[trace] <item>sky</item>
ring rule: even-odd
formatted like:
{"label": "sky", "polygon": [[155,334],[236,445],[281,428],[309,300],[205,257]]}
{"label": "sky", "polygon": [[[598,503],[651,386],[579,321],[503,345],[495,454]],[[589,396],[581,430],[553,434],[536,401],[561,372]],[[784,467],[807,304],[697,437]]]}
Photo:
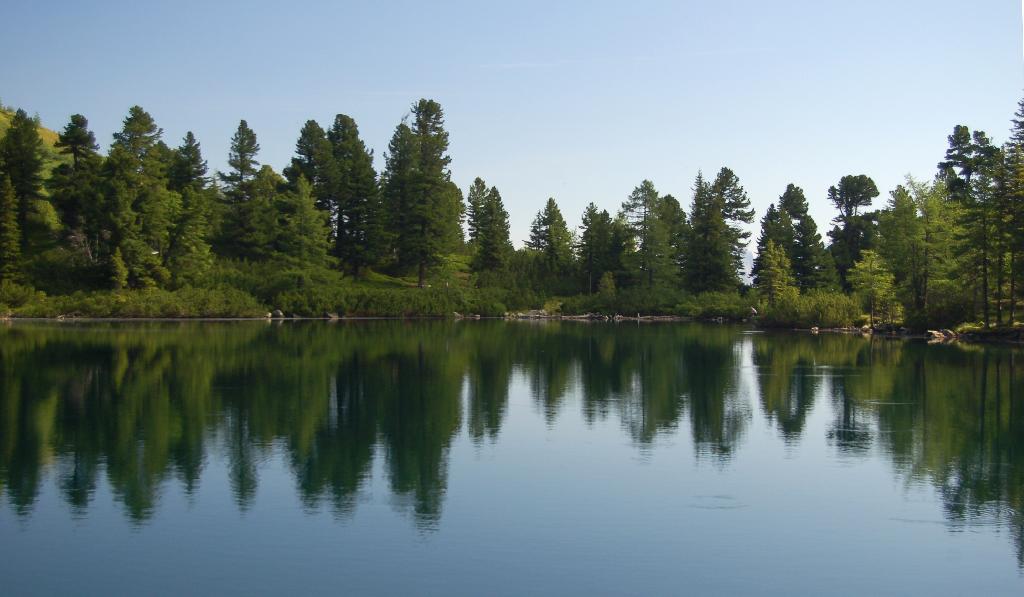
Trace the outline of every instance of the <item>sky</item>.
{"label": "sky", "polygon": [[882,191],[877,207],[908,174],[930,180],[954,125],[963,124],[1003,141],[1024,88],[1021,4],[1015,0],[693,1],[340,2],[78,1],[18,2],[7,0],[0,26],[0,101],[38,115],[47,127],[60,130],[74,112],[84,114],[105,149],[131,105],[139,104],[152,114],[172,147],[190,130],[196,134],[212,170],[225,168],[230,138],[242,118],[258,133],[260,161],[280,170],[289,163],[300,128],[311,117],[327,127],[338,112],[354,117],[379,169],[394,128],[419,97],[434,98],[444,106],[454,180],[464,191],[478,175],[502,192],[517,247],[528,235],[530,222],[549,196],[556,199],[571,227],[591,201],[613,213],[644,178],[688,206],[696,173],[711,177],[724,165],[736,171],[760,218],[790,182],[804,189],[823,235],[834,213],[825,193],[845,174],[868,174]]}

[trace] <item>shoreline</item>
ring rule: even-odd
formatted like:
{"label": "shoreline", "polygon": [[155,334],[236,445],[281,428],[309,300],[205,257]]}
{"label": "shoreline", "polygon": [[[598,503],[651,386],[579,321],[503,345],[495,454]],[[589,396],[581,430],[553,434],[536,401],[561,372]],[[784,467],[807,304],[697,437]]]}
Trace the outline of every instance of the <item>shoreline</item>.
{"label": "shoreline", "polygon": [[614,323],[625,322],[648,323],[686,323],[728,325],[744,325],[761,332],[776,332],[818,335],[822,334],[857,335],[866,338],[925,341],[931,344],[999,344],[1019,346],[1024,345],[1024,327],[971,331],[958,333],[948,329],[913,332],[906,330],[878,330],[854,327],[842,328],[804,328],[764,327],[748,320],[732,320],[725,318],[702,319],[686,316],[658,315],[610,316],[591,313],[579,315],[559,315],[529,312],[507,314],[503,316],[464,315],[457,313],[447,316],[350,316],[326,315],[318,317],[301,316],[225,317],[29,317],[8,316],[0,319],[0,323],[12,324],[16,322],[93,323],[172,322],[176,323],[193,322],[205,323],[256,322],[278,323],[315,321],[328,322],[399,321],[502,321],[535,322],[562,321],[585,323]]}

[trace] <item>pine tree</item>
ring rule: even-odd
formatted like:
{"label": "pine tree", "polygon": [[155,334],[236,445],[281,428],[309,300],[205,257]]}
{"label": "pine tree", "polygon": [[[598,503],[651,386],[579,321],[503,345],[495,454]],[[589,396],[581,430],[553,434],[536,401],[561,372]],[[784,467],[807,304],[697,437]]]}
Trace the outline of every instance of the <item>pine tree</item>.
{"label": "pine tree", "polygon": [[18,209],[16,195],[8,175],[4,174],[0,176],[0,281],[7,282],[18,281],[20,274],[21,240],[20,230],[18,226]]}
{"label": "pine tree", "polygon": [[174,284],[179,287],[191,285],[199,285],[204,282],[213,263],[213,256],[209,239],[211,235],[211,227],[209,222],[210,204],[207,191],[196,187],[197,183],[185,185],[182,195],[183,208],[181,217],[175,228],[167,260]]}
{"label": "pine tree", "polygon": [[687,243],[686,258],[687,269],[685,273],[686,287],[693,292],[716,291],[728,291],[739,286],[739,272],[742,267],[743,252],[750,234],[742,229],[740,224],[753,222],[753,214],[746,194],[734,173],[727,168],[722,168],[713,183],[708,184],[699,173],[695,183],[693,203],[690,213],[691,233]]}
{"label": "pine tree", "polygon": [[895,286],[904,297],[904,302],[920,312],[925,308],[927,265],[927,253],[925,223],[919,214],[918,206],[909,190],[900,184],[891,192],[888,204],[879,214],[879,232],[876,246],[878,254],[884,259],[893,275]]}
{"label": "pine tree", "polygon": [[669,276],[672,272],[668,234],[664,221],[660,220],[661,199],[650,180],[644,180],[623,203],[621,210],[633,233],[637,250],[638,268],[648,287],[654,286],[655,274]]}
{"label": "pine tree", "polygon": [[399,266],[416,268],[419,287],[425,287],[427,269],[438,262],[443,251],[457,241],[461,230],[462,204],[461,192],[450,181],[448,146],[448,134],[444,127],[444,116],[440,105],[436,101],[423,99],[412,107],[413,127],[401,122],[392,138],[386,158],[387,169],[383,177],[387,208],[391,216],[389,226],[395,245]]}
{"label": "pine tree", "polygon": [[526,244],[528,248],[539,253],[546,273],[557,274],[564,272],[571,263],[571,236],[563,216],[554,199],[549,197],[544,208],[538,212],[531,226],[530,237]]}
{"label": "pine tree", "polygon": [[112,253],[118,249],[121,263],[126,269],[125,283],[134,287],[155,287],[169,283],[171,276],[165,265],[166,253],[170,243],[171,230],[180,214],[180,194],[167,190],[167,172],[173,154],[161,140],[162,132],[148,113],[139,106],[133,106],[124,120],[121,131],[114,133],[114,139],[101,173],[101,185],[104,190],[104,209],[100,252],[113,264]]}
{"label": "pine tree", "polygon": [[752,270],[753,281],[756,286],[761,286],[761,274],[765,266],[765,261],[768,257],[767,247],[772,244],[778,251],[782,251],[787,256],[787,262],[791,262],[791,252],[794,246],[794,232],[790,216],[785,210],[777,209],[773,202],[768,208],[760,223],[761,233],[757,242],[757,255],[754,260]]}
{"label": "pine tree", "polygon": [[241,120],[235,133],[232,138],[228,160],[228,164],[231,169],[228,173],[219,173],[219,177],[226,187],[226,193],[231,202],[238,203],[252,200],[252,189],[250,183],[259,170],[259,163],[255,160],[260,148],[255,133],[248,125],[245,119]]}
{"label": "pine tree", "polygon": [[482,226],[482,220],[485,214],[483,207],[487,198],[488,192],[488,188],[484,180],[477,176],[474,180],[468,191],[466,198],[467,208],[468,241],[472,249],[475,248],[478,242],[479,232]]}
{"label": "pine tree", "polygon": [[477,228],[476,251],[472,261],[472,269],[477,272],[491,272],[503,269],[512,250],[512,246],[509,237],[509,227],[508,214],[504,207],[498,188],[491,187],[484,196],[477,209]]}
{"label": "pine tree", "polygon": [[336,201],[335,214],[335,253],[356,277],[362,269],[374,263],[380,258],[382,247],[380,242],[383,225],[383,216],[376,173],[372,165],[372,152],[368,151],[359,135],[357,125],[351,117],[339,113],[327,135],[337,172],[334,196]]}
{"label": "pine tree", "polygon": [[283,224],[280,237],[280,250],[284,255],[305,267],[317,267],[325,265],[328,253],[328,237],[329,231],[327,215],[316,207],[311,185],[301,176],[296,182],[296,189],[283,194],[282,199],[286,204]]}
{"label": "pine tree", "polygon": [[873,180],[865,175],[847,175],[842,178],[837,186],[829,187],[828,198],[840,213],[834,220],[836,226],[829,234],[831,240],[830,251],[834,259],[839,280],[845,287],[849,286],[846,276],[847,272],[860,257],[861,251],[872,247],[875,229],[875,214],[860,214],[860,208],[870,206],[872,199],[878,196],[879,192]]}
{"label": "pine tree", "polygon": [[18,228],[21,232],[21,250],[25,252],[34,233],[30,228],[29,216],[35,209],[34,203],[42,197],[43,145],[37,129],[38,123],[23,110],[18,109],[12,118],[8,131],[0,142],[0,170],[6,174],[13,188],[18,206],[17,218]]}
{"label": "pine tree", "polygon": [[597,206],[593,203],[589,203],[582,217],[577,253],[583,273],[586,277],[586,286],[588,294],[597,291],[596,286],[606,272],[611,248],[611,231],[612,220],[607,210],[598,211]]}
{"label": "pine tree", "polygon": [[759,273],[756,285],[766,296],[770,305],[774,305],[779,298],[783,296],[789,289],[793,288],[794,280],[791,270],[791,263],[784,247],[775,243],[774,240],[768,239],[764,247],[763,253],[759,254],[761,261]]}
{"label": "pine tree", "polygon": [[680,276],[685,270],[686,244],[691,231],[688,217],[677,199],[671,195],[664,195],[659,202],[658,217],[666,231],[669,256],[672,267],[673,278]]}
{"label": "pine tree", "polygon": [[815,222],[809,214],[808,204],[802,189],[790,183],[779,199],[778,207],[791,218],[793,233],[793,243],[789,251],[794,275],[797,286],[803,291],[819,288],[831,288],[838,284],[833,260],[823,243]]}
{"label": "pine tree", "polygon": [[[289,166],[285,168],[283,173],[285,177],[292,185],[296,185],[299,177],[304,177],[313,187],[314,196],[318,195],[317,190],[323,183],[326,169],[332,166],[333,158],[330,144],[322,127],[314,120],[307,120],[300,132],[295,151],[296,155],[292,158]],[[328,209],[321,205],[321,209]]]}
{"label": "pine tree", "polygon": [[63,153],[72,156],[72,167],[78,170],[82,161],[93,157],[99,149],[94,133],[88,129],[88,120],[81,114],[75,114],[70,117],[70,121],[59,135],[55,147]]}
{"label": "pine tree", "polygon": [[159,177],[166,174],[162,171],[163,161],[161,136],[163,132],[156,124],[152,116],[138,105],[130,107],[128,115],[123,122],[121,131],[115,132],[112,148],[120,148],[125,154],[126,160],[132,170],[150,177]]}
{"label": "pine tree", "polygon": [[70,121],[59,136],[56,146],[64,154],[72,157],[72,162],[59,164],[53,171],[47,185],[52,200],[60,215],[64,228],[65,241],[76,254],[82,255],[88,263],[96,263],[99,256],[101,234],[104,216],[103,194],[100,182],[102,159],[98,153],[94,135],[88,128],[88,121],[84,116],[77,114],[71,117]]}
{"label": "pine tree", "polygon": [[168,188],[181,193],[187,187],[202,189],[206,187],[208,183],[207,175],[208,171],[207,162],[203,159],[200,145],[190,130],[185,136],[181,145],[175,150],[169,174]]}

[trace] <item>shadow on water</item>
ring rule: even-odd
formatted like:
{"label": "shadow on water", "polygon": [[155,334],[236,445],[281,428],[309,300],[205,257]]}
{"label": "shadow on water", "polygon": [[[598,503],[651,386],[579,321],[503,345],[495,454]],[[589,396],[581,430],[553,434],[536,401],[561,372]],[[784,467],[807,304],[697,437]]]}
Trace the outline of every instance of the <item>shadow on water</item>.
{"label": "shadow on water", "polygon": [[[605,421],[616,423],[637,449],[651,449],[661,436],[688,438],[697,457],[726,469],[758,415],[786,445],[806,440],[809,416],[817,407],[832,413],[824,440],[839,459],[885,458],[901,482],[931,484],[942,498],[948,526],[996,525],[1012,534],[1019,559],[1024,557],[1024,416],[1021,400],[1021,353],[1000,347],[942,346],[826,335],[746,334],[728,326],[463,323],[430,322],[294,323],[282,325],[247,323],[19,324],[0,327],[0,492],[18,515],[31,514],[47,475],[53,475],[63,498],[77,515],[84,517],[103,479],[131,521],[143,525],[157,514],[161,493],[172,483],[194,494],[211,458],[222,458],[237,508],[247,510],[259,489],[260,462],[283,450],[304,508],[330,508],[338,518],[351,517],[379,462],[394,504],[424,530],[438,529],[448,485],[449,450],[462,430],[475,446],[499,442],[516,378],[524,379],[534,407],[548,426],[556,429],[561,416],[579,416],[589,427]],[[724,507],[712,500],[694,507]]]}

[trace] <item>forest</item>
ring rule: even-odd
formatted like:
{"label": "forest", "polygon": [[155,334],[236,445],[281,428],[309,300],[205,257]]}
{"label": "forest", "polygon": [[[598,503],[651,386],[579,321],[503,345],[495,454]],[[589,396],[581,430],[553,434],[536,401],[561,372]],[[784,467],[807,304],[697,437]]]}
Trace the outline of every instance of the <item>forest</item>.
{"label": "forest", "polygon": [[[1024,99],[1013,116],[1008,141],[1000,145],[982,131],[955,125],[931,180],[908,179],[882,199],[875,183],[867,174],[844,175],[825,195],[837,212],[826,231],[808,214],[808,195],[790,183],[762,215],[756,240],[748,229],[757,219],[737,173],[724,166],[711,177],[698,172],[683,202],[644,179],[612,209],[589,203],[576,230],[570,228],[555,199],[549,198],[534,219],[524,246],[516,249],[509,235],[509,218],[499,190],[478,176],[464,192],[453,181],[444,111],[438,102],[421,98],[395,128],[379,172],[353,118],[339,113],[327,127],[309,119],[299,132],[292,161],[279,172],[260,161],[258,136],[243,119],[232,137],[226,172],[210,172],[197,138],[190,132],[173,148],[149,113],[134,105],[104,154],[84,115],[74,114],[60,132],[49,131],[25,110],[0,106],[0,314],[17,317],[262,317],[272,310],[298,316],[450,316],[456,312],[496,317],[510,311],[541,308],[551,313],[655,314],[742,319],[756,311],[761,325],[788,327],[902,326],[914,330],[944,327],[998,328],[1018,322],[1024,225]],[[748,251],[756,255],[749,277],[742,264]]]}

